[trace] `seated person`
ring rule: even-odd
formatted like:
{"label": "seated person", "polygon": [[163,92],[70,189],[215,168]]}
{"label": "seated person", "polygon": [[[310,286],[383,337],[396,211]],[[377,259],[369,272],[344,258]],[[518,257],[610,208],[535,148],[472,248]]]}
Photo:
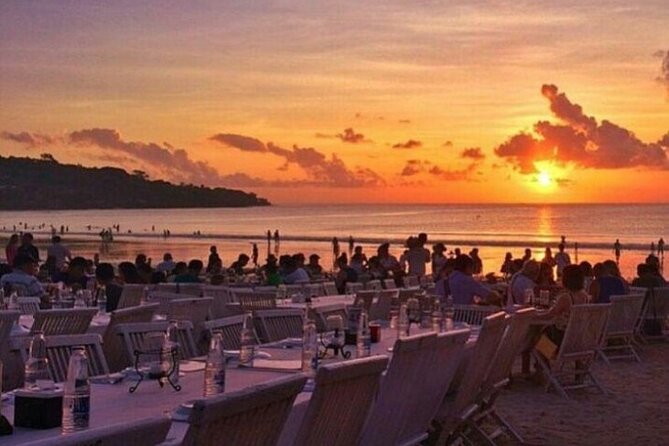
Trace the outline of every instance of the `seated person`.
{"label": "seated person", "polygon": [[279,273],[279,268],[277,264],[277,259],[274,255],[270,254],[266,260],[266,264],[261,268],[261,272],[265,278],[266,283],[267,285],[276,286],[281,285],[282,281],[281,275]]}
{"label": "seated person", "polygon": [[175,266],[175,262],[173,260],[171,253],[165,253],[163,257],[163,261],[159,263],[156,267],[157,271],[165,273],[169,273],[173,270]]}
{"label": "seated person", "polygon": [[613,295],[623,295],[627,294],[626,283],[620,277],[619,271],[616,263],[610,260],[601,263],[601,267],[595,269],[595,278],[590,287],[590,294],[594,303],[610,303],[610,297]]}
{"label": "seated person", "polygon": [[229,270],[236,275],[241,276],[245,274],[244,268],[248,265],[250,259],[248,255],[241,253],[243,254],[239,254],[238,259],[234,262],[230,266]]}
{"label": "seated person", "polygon": [[166,280],[169,284],[169,282],[174,282],[175,278],[180,275],[186,274],[188,270],[188,265],[184,262],[177,262],[174,268],[171,273],[167,276]]}
{"label": "seated person", "polygon": [[638,277],[633,280],[632,285],[636,287],[653,288],[658,287],[662,287],[666,286],[666,282],[663,278],[659,273],[659,271],[656,271],[654,265],[650,265],[646,263],[642,263],[637,266],[637,273]]}
{"label": "seated person", "polygon": [[435,294],[440,296],[441,299],[445,302],[445,301],[451,293],[451,292],[448,280],[449,276],[453,271],[454,266],[455,262],[453,258],[448,258],[441,269],[437,273],[435,280]]}
{"label": "seated person", "polygon": [[122,293],[123,288],[114,281],[115,275],[113,266],[108,263],[100,263],[96,269],[95,275],[97,283],[100,287],[104,287],[106,302],[106,311],[111,312],[116,310]]}
{"label": "seated person", "polygon": [[589,300],[589,296],[584,290],[584,276],[582,271],[578,265],[566,265],[563,271],[563,280],[564,291],[557,296],[555,304],[548,310],[537,313],[537,319],[554,320],[554,324],[547,329],[545,333],[558,347],[562,342],[569,318],[572,305],[586,304]]}
{"label": "seated person", "polygon": [[323,268],[319,263],[320,256],[316,254],[309,255],[309,262],[305,268],[311,279],[317,279],[321,278],[323,272]]}
{"label": "seated person", "polygon": [[291,257],[286,259],[284,264],[285,270],[284,268],[283,282],[286,284],[292,284],[309,282],[310,281],[308,273],[302,268],[298,266],[297,259]]}
{"label": "seated person", "polygon": [[498,293],[490,289],[472,277],[474,266],[473,260],[464,253],[454,259],[454,270],[449,276],[448,281],[454,304],[468,305],[475,304],[501,305],[501,298]]}
{"label": "seated person", "polygon": [[358,275],[356,271],[348,265],[347,257],[344,254],[337,259],[337,266],[339,270],[335,278],[335,283],[339,294],[345,294],[346,288],[346,284],[349,283],[357,282],[358,278]]}
{"label": "seated person", "polygon": [[188,268],[186,273],[175,276],[174,283],[199,283],[201,282],[199,277],[204,267],[202,260],[194,259],[188,263]]}
{"label": "seated person", "polygon": [[523,266],[520,272],[513,275],[509,283],[507,305],[525,305],[525,293],[528,288],[534,291],[541,267],[537,261],[533,260],[528,260]]}
{"label": "seated person", "polygon": [[63,282],[65,285],[73,288],[73,290],[86,289],[88,281],[88,277],[85,272],[86,266],[86,260],[82,257],[75,257],[70,262],[66,270],[56,274],[53,278],[53,282]]}
{"label": "seated person", "polygon": [[118,264],[119,280],[122,284],[139,284],[146,283],[139,274],[136,265],[130,262],[122,262]]}
{"label": "seated person", "polygon": [[13,263],[13,271],[3,275],[0,279],[0,285],[2,289],[12,291],[12,289],[16,289],[19,295],[34,297],[41,297],[44,293],[44,289],[35,276],[37,266],[36,262],[31,256],[24,254],[17,254]]}

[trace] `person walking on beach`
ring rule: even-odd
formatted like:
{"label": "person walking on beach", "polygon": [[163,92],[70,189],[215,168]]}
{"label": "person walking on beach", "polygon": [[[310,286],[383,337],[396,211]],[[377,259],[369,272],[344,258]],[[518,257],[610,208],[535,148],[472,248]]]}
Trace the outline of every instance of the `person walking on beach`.
{"label": "person walking on beach", "polygon": [[335,260],[339,257],[340,253],[340,247],[339,242],[337,237],[334,237],[332,240],[332,250]]}
{"label": "person walking on beach", "polygon": [[621,254],[622,246],[620,243],[619,239],[616,239],[615,243],[614,244],[614,252],[616,260],[617,265],[618,264],[620,259]]}
{"label": "person walking on beach", "polygon": [[259,255],[258,251],[258,247],[256,243],[253,243],[252,250],[252,261],[255,267],[256,266],[257,268],[258,264],[258,259]]}
{"label": "person walking on beach", "polygon": [[349,238],[348,243],[348,247],[349,255],[352,255],[354,248],[354,243],[355,243],[354,239],[352,235],[350,235]]}
{"label": "person walking on beach", "polygon": [[651,255],[655,255],[655,245],[654,240],[652,243],[651,241],[650,249],[650,253]]}
{"label": "person walking on beach", "polygon": [[664,247],[665,243],[663,239],[664,238],[660,238],[658,242],[657,247],[658,256],[663,257],[664,257]]}
{"label": "person walking on beach", "polygon": [[280,251],[280,238],[279,231],[277,228],[274,233],[275,251],[276,255],[277,253],[277,256]]}

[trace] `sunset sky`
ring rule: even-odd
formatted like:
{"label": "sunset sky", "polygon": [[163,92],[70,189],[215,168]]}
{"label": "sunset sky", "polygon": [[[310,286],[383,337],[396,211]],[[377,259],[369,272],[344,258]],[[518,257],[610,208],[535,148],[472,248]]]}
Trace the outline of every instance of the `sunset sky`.
{"label": "sunset sky", "polygon": [[669,185],[669,9],[665,0],[467,1],[166,1],[62,1],[4,1],[0,3],[0,155],[36,157],[47,151],[63,162],[146,170],[150,178],[251,190],[277,203],[312,202],[668,202]]}

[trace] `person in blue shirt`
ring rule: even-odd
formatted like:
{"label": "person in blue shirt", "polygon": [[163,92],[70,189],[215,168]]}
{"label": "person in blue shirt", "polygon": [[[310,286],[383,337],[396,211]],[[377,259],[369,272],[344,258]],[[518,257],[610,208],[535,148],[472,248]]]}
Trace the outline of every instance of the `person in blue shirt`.
{"label": "person in blue shirt", "polygon": [[448,282],[454,304],[468,305],[475,304],[492,304],[499,305],[502,299],[498,293],[490,289],[472,277],[474,269],[474,261],[467,255],[462,254],[455,258],[453,267],[454,271],[449,275]]}

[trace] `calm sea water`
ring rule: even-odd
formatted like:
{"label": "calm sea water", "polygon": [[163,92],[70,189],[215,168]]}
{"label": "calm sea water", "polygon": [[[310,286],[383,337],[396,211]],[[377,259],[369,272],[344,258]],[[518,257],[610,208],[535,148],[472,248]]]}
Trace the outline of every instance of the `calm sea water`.
{"label": "calm sea water", "polygon": [[[9,232],[27,227],[45,241],[52,225],[59,230],[61,225],[70,227],[65,239],[84,255],[100,251],[98,232],[102,229],[119,223],[121,231],[115,234],[115,242],[100,255],[110,260],[130,258],[140,251],[157,259],[168,249],[178,258],[203,257],[208,253],[207,245],[217,244],[226,264],[232,262],[239,252],[249,252],[252,242],[258,243],[262,258],[266,251],[266,231],[278,229],[281,235],[281,252],[319,252],[325,265],[332,260],[330,241],[335,236],[339,238],[343,249],[350,234],[370,252],[381,242],[391,242],[395,254],[402,252],[401,244],[408,236],[422,232],[429,233],[430,243],[443,242],[451,249],[457,246],[466,251],[475,245],[480,248],[486,271],[497,271],[505,252],[510,251],[517,258],[525,247],[533,248],[536,257],[541,257],[544,246],[556,247],[562,235],[566,237],[569,251],[574,258],[574,241],[579,245],[579,260],[599,261],[612,256],[613,244],[618,237],[624,247],[622,265],[626,275],[632,275],[636,264],[648,254],[651,242],[657,243],[660,236],[669,241],[669,205],[605,205],[348,205],[280,206],[238,209],[169,209],[0,212],[0,228],[5,239]],[[170,229],[171,237],[166,240],[160,237],[164,229]]]}

